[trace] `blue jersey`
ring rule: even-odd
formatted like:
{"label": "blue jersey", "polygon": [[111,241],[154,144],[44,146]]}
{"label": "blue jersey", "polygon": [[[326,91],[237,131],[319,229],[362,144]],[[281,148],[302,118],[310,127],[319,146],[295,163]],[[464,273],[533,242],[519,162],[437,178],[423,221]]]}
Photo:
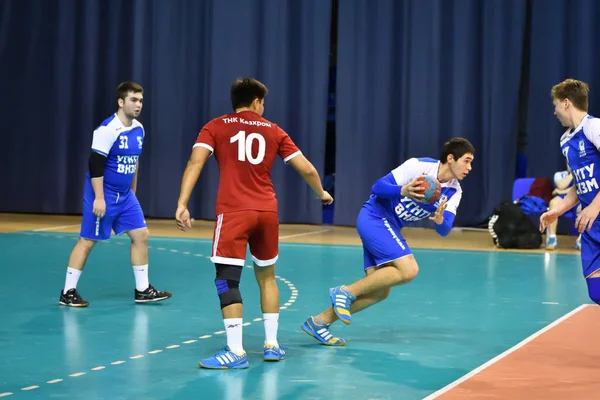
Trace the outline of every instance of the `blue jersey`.
{"label": "blue jersey", "polygon": [[583,207],[587,207],[594,199],[600,190],[599,184],[600,180],[600,119],[587,115],[575,129],[568,129],[561,138],[560,143],[563,155],[565,156],[568,164],[573,173],[575,180],[577,195]]}
{"label": "blue jersey", "polygon": [[[456,215],[457,210],[462,196],[462,189],[457,179],[453,179],[441,183],[441,196],[437,201],[431,204],[426,204],[416,201],[411,198],[402,196],[398,192],[398,196],[390,198],[383,198],[372,194],[364,206],[366,208],[376,212],[396,219],[401,228],[407,224],[425,219],[434,214],[442,200],[447,200],[447,206],[446,211]],[[430,158],[411,158],[395,169],[384,178],[392,185],[398,185],[402,186],[407,184],[417,176],[428,175],[437,179],[440,165],[440,161]]]}
{"label": "blue jersey", "polygon": [[[141,123],[134,119],[129,127],[124,126],[115,113],[101,123],[93,133],[92,150],[107,157],[104,169],[104,188],[110,191],[123,193],[128,191],[131,187],[132,183],[137,167],[138,159],[141,154],[145,135],[144,129]],[[86,179],[90,179],[89,171]]]}

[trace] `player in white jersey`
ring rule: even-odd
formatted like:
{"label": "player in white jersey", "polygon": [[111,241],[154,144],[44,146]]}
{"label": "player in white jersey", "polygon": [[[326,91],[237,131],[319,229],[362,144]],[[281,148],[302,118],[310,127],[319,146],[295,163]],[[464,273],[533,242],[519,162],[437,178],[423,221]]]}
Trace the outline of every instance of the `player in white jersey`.
{"label": "player in white jersey", "polygon": [[94,131],[88,171],[84,187],[83,204],[83,213],[80,236],[71,253],[64,287],[60,295],[59,304],[74,307],[86,307],[89,303],[80,296],[76,289],[77,284],[88,256],[97,241],[109,239],[112,229],[116,234],[127,233],[131,240],[131,259],[136,285],[134,292],[134,302],[141,303],[163,300],[171,297],[171,293],[158,291],[148,282],[148,240],[149,234],[142,209],[136,196],[138,158],[141,154],[145,135],[144,129],[141,123],[135,119],[141,112],[143,101],[143,89],[139,84],[132,82],[122,82],[117,89],[118,111],[102,122]]}
{"label": "player in white jersey", "polygon": [[[475,150],[471,143],[463,138],[454,138],[445,144],[439,161],[431,158],[411,158],[375,183],[370,198],[363,206],[358,216],[356,227],[363,244],[365,277],[347,286],[341,286],[330,289],[330,299],[333,305],[315,317],[309,317],[301,327],[304,331],[326,345],[341,346],[345,344],[345,339],[334,337],[329,330],[329,325],[339,319],[348,325],[351,321],[352,314],[371,306],[387,298],[392,287],[407,283],[417,276],[419,267],[400,230],[407,224],[428,218],[435,222],[437,234],[447,236],[452,227],[462,194],[459,182],[470,172]],[[421,187],[418,178],[424,175],[435,177],[441,184],[441,197],[430,205],[418,200],[424,196],[420,194]]]}
{"label": "player in white jersey", "polygon": [[561,202],[556,203],[554,207],[540,216],[540,230],[542,231],[550,224],[580,201],[582,209],[576,220],[576,226],[581,235],[581,257],[583,274],[586,280],[590,299],[600,305],[600,221],[598,217],[600,210],[600,141],[600,119],[588,115],[588,98],[589,86],[584,82],[572,79],[568,79],[552,87],[551,95],[555,109],[554,113],[563,126],[567,128],[560,140],[561,149],[575,178],[575,183]]}

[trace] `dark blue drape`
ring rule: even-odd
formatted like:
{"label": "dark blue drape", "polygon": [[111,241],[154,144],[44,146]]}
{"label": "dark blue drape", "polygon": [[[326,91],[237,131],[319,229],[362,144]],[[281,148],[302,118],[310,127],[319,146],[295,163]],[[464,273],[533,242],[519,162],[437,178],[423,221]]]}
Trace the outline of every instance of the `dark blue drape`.
{"label": "dark blue drape", "polygon": [[[181,175],[197,134],[205,122],[230,111],[229,86],[236,77],[247,75],[261,79],[269,88],[265,117],[274,121],[287,131],[309,159],[322,171],[324,163],[331,2],[322,0],[234,0],[218,1],[179,0],[89,1],[67,0],[3,0],[0,5],[0,119],[6,123],[1,132],[5,153],[0,159],[0,211],[48,213],[81,213],[81,195],[93,129],[105,118],[116,110],[114,91],[120,81],[135,80],[145,88],[145,105],[140,118],[146,129],[147,136],[140,164],[138,195],[146,214],[153,217],[173,217]],[[320,223],[320,205],[296,173],[281,163],[274,169],[273,178],[280,202],[280,218],[282,222]],[[212,160],[200,180],[191,204],[193,217],[213,219],[218,170]]]}
{"label": "dark blue drape", "polygon": [[565,130],[556,119],[550,93],[552,86],[567,78],[583,80],[590,85],[589,111],[591,115],[600,116],[600,74],[598,70],[600,63],[600,24],[600,2],[593,0],[532,0],[531,49],[531,73],[529,78],[528,147],[528,175],[552,177],[554,172],[565,169],[565,159],[561,153],[559,143],[560,137]]}
{"label": "dark blue drape", "polygon": [[488,216],[493,207],[509,193],[514,177],[519,90],[527,3],[521,0],[396,1],[392,0],[340,2],[338,38],[336,190],[335,224],[353,225],[361,205],[368,197],[372,183],[408,158],[418,156],[438,157],[443,143],[452,137],[459,136],[468,138],[477,149],[472,174],[463,181],[463,196],[456,220],[457,225],[480,222]]}

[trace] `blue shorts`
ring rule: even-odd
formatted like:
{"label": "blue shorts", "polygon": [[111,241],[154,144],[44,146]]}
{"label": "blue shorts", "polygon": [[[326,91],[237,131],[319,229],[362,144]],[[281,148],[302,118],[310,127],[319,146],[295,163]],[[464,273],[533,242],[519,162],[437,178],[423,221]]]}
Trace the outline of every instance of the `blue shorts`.
{"label": "blue shorts", "polygon": [[83,214],[80,237],[91,240],[106,240],[110,238],[112,229],[118,235],[128,231],[147,227],[143,212],[137,198],[131,189],[123,193],[111,191],[104,187],[104,193],[106,205],[106,213],[103,218],[96,217],[93,213],[93,204],[95,197],[90,180],[86,180],[84,189],[83,208]]}
{"label": "blue shorts", "polygon": [[600,227],[597,219],[592,227],[591,231],[586,231],[581,234],[581,257],[583,274],[585,278],[600,269],[600,231],[596,228]]}
{"label": "blue shorts", "polygon": [[412,252],[404,239],[400,233],[401,228],[396,219],[392,216],[388,216],[384,214],[380,214],[375,210],[371,210],[363,207],[358,215],[356,227],[363,244],[364,258],[364,269],[384,264],[389,262],[412,254]]}

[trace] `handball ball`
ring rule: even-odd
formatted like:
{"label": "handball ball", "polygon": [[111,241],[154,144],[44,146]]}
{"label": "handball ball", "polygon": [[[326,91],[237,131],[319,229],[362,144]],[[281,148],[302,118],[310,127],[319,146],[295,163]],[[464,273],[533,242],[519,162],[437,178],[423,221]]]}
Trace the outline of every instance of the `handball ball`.
{"label": "handball ball", "polygon": [[420,198],[420,202],[427,204],[431,204],[438,200],[441,194],[441,185],[439,181],[435,178],[431,176],[425,175],[418,178],[417,181],[420,185],[420,186],[425,188],[424,190],[416,193],[424,194],[424,198]]}

